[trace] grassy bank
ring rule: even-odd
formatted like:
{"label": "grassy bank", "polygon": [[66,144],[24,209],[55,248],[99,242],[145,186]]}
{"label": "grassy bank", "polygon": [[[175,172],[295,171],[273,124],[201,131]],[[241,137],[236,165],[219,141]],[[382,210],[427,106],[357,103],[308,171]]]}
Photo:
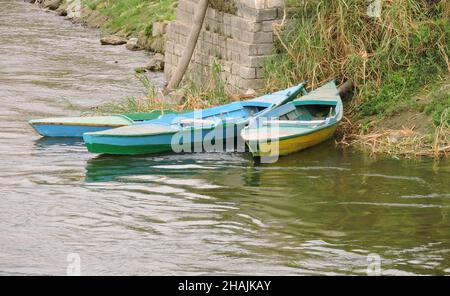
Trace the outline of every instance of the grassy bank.
{"label": "grassy bank", "polygon": [[156,22],[169,21],[175,19],[175,13],[178,0],[117,0],[113,1],[109,0],[83,0],[84,7],[99,14],[107,20],[101,26],[104,34],[114,34],[126,37],[138,37],[141,45],[146,49],[151,49],[155,51],[162,51],[163,45],[160,44],[162,40],[156,40],[152,37],[153,25]]}
{"label": "grassy bank", "polygon": [[[310,0],[300,7],[294,6],[297,1],[288,1],[292,21],[280,28],[276,55],[265,63],[268,90],[281,88],[306,79],[313,88],[330,79],[337,78],[339,83],[349,79],[355,86],[354,98],[346,106],[347,119],[351,122],[350,127],[342,130],[342,137],[346,137],[346,143],[363,142],[364,137],[370,134],[388,134],[379,131],[386,127],[383,122],[392,119],[406,111],[410,114],[425,114],[420,119],[427,121],[416,123],[422,127],[417,132],[430,137],[420,137],[427,152],[431,144],[436,145],[434,136],[437,131],[450,124],[450,116],[446,115],[450,106],[450,95],[447,86],[450,67],[449,61],[450,49],[450,7],[447,1],[411,0],[382,1],[381,17],[369,17],[367,13],[367,0],[330,1]],[[373,151],[391,152],[381,144],[385,139],[379,138],[370,144]],[[416,146],[399,150],[421,153],[420,145],[415,142]],[[445,147],[448,143],[448,139],[443,139],[439,145]],[[396,140],[406,139],[410,141],[409,137],[399,135]],[[414,125],[405,127],[415,132]]]}

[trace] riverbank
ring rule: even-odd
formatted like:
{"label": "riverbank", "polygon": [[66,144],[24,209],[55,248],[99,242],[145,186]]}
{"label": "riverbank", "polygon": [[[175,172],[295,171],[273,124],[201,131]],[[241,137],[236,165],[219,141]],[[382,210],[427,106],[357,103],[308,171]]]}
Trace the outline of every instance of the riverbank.
{"label": "riverbank", "polygon": [[390,113],[383,113],[366,116],[356,113],[341,124],[341,131],[337,142],[343,147],[354,147],[367,151],[373,155],[382,154],[394,157],[414,158],[425,156],[437,159],[450,156],[450,79],[439,81],[431,85],[426,85],[424,90],[419,94],[411,98],[411,103],[407,105],[398,107],[398,111]]}
{"label": "riverbank", "polygon": [[101,29],[104,36],[112,35],[129,40],[134,40],[135,44],[128,49],[143,49],[158,53],[164,53],[165,37],[165,30],[167,23],[175,18],[175,13],[177,2],[176,0],[142,1],[144,0],[120,0],[112,2],[105,0],[87,0],[83,2],[83,8],[88,16],[92,14],[91,21],[95,23],[98,19],[102,20]]}
{"label": "riverbank", "polygon": [[120,0],[112,2],[105,0],[83,0],[78,3],[72,0],[27,0],[27,2],[34,3],[43,8],[55,11],[57,15],[66,16],[74,21],[83,23],[89,27],[102,29],[101,30],[103,36],[112,35],[127,39],[134,38],[138,38],[140,49],[155,50],[151,45],[159,35],[151,34],[155,31],[160,33],[160,29],[155,27],[159,26],[161,22],[166,22],[174,19],[177,0],[142,1],[144,0]]}
{"label": "riverbank", "polygon": [[321,1],[309,1],[303,7],[290,10],[290,24],[286,23],[275,29],[279,33],[277,54],[265,64],[267,84],[269,89],[276,89],[300,80],[308,80],[311,86],[319,85],[331,79],[337,78],[338,82],[351,81],[354,86],[353,97],[345,102],[346,118],[340,129],[339,143],[346,147],[357,147],[374,153],[381,153],[396,156],[412,157],[424,155],[439,158],[450,154],[450,115],[449,59],[450,51],[450,6],[448,1],[436,1],[432,3],[422,0],[408,1],[404,0],[384,2],[377,15],[371,15],[358,0],[349,1],[331,1],[330,5],[316,5]]}
{"label": "riverbank", "polygon": [[[358,0],[352,0],[351,4],[365,9],[348,10],[342,2],[334,1],[328,6],[321,6],[316,10],[316,1],[310,1],[302,7],[290,11],[290,25],[282,24],[276,28],[279,37],[275,55],[265,63],[266,91],[280,89],[304,80],[309,81],[309,87],[314,88],[331,79],[337,78],[337,82],[351,81],[354,86],[353,93],[345,101],[346,117],[338,132],[337,142],[340,146],[366,150],[373,154],[383,154],[395,157],[411,157],[426,156],[439,158],[450,155],[450,116],[449,73],[450,37],[449,6],[443,2],[431,4],[421,0],[396,2],[384,4],[382,18],[368,17],[365,6],[358,5]],[[83,12],[80,20],[90,26],[99,27],[106,37],[110,37],[118,43],[134,42],[137,48],[162,52],[164,40],[164,24],[174,18],[177,0],[156,1],[144,6],[143,0],[123,1],[86,0],[83,4]],[[108,104],[95,109],[100,112],[129,111],[139,112],[162,107],[180,110],[207,107],[246,97],[227,93],[220,78],[220,70],[213,67],[210,83],[200,85],[187,79],[185,85],[169,100],[145,78],[140,77],[148,95],[143,98],[128,98],[121,104]],[[65,1],[60,1],[59,9],[64,6]],[[151,46],[154,42],[160,46]],[[155,36],[161,37],[156,42]]]}
{"label": "riverbank", "polygon": [[56,15],[65,17],[69,20],[75,23],[80,23],[91,28],[99,29],[101,33],[100,41],[102,45],[119,46],[123,45],[130,51],[146,50],[154,54],[148,62],[135,70],[140,73],[147,71],[160,71],[164,70],[164,47],[167,22],[173,19],[175,14],[176,4],[176,0],[150,1],[150,3],[140,0],[124,0],[112,2],[103,0],[84,0],[78,3],[70,0],[28,0],[26,1],[45,9],[54,11]]}

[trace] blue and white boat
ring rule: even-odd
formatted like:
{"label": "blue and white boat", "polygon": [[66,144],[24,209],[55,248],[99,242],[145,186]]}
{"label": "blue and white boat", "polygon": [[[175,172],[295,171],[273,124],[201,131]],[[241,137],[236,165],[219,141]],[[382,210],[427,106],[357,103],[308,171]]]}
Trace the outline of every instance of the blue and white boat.
{"label": "blue and white boat", "polygon": [[29,123],[42,137],[75,137],[82,138],[83,134],[89,132],[97,132],[130,125],[142,123],[142,122],[159,118],[162,114],[173,113],[171,110],[153,110],[155,111],[145,113],[121,114],[106,116],[72,117],[50,118],[34,120],[29,121]]}

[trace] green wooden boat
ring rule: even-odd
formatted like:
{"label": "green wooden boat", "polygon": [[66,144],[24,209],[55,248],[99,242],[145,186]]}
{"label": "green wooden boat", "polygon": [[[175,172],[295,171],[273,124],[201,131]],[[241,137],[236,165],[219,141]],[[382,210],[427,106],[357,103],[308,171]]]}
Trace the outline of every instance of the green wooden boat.
{"label": "green wooden boat", "polygon": [[263,115],[273,109],[295,99],[300,95],[305,95],[306,91],[303,83],[297,86],[250,100],[237,102],[202,110],[180,114],[170,114],[162,116],[158,119],[144,122],[145,123],[99,132],[85,133],[83,137],[89,152],[104,154],[123,154],[127,155],[148,154],[171,152],[200,152],[205,151],[212,152],[240,150],[241,145],[245,151],[245,144],[240,137],[240,131],[253,119]]}

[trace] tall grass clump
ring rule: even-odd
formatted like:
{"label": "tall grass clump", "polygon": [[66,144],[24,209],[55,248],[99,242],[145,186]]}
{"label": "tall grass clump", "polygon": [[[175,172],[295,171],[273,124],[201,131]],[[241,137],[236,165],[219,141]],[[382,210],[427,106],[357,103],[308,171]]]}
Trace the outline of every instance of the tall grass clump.
{"label": "tall grass clump", "polygon": [[[265,70],[267,77],[267,90],[280,89],[307,79],[313,88],[327,80],[337,78],[339,83],[349,79],[355,86],[355,98],[351,107],[346,113],[359,116],[388,115],[398,110],[398,106],[407,106],[415,95],[426,85],[442,79],[448,75],[450,70],[449,58],[450,52],[450,6],[447,0],[407,0],[381,1],[382,9],[380,17],[370,17],[367,12],[368,6],[373,1],[359,0],[308,0],[298,6],[299,1],[287,0],[289,19],[282,27],[274,28],[279,37],[276,54],[265,62]],[[441,114],[435,114],[436,120]],[[442,112],[446,109],[441,107]]]}
{"label": "tall grass clump", "polygon": [[[184,82],[185,86],[184,87],[186,91],[185,101],[183,104],[183,108],[188,109],[201,109],[228,103],[231,99],[230,95],[227,91],[224,83],[221,78],[222,66],[219,61],[214,61],[205,71],[206,71],[205,75],[187,75],[187,76]],[[202,78],[204,77],[209,77],[206,79]]]}

